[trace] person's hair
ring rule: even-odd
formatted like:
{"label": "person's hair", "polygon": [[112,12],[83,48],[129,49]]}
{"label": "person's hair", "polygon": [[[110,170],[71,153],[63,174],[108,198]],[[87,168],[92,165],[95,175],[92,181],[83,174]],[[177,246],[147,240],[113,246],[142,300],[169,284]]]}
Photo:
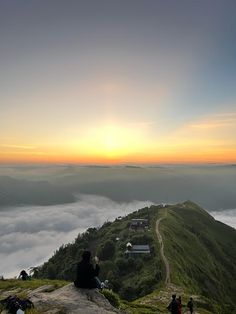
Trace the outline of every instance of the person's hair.
{"label": "person's hair", "polygon": [[173,294],[172,297],[174,300],[176,298],[176,294]]}
{"label": "person's hair", "polygon": [[82,260],[86,262],[89,262],[91,257],[91,252],[87,250],[85,250],[82,255]]}

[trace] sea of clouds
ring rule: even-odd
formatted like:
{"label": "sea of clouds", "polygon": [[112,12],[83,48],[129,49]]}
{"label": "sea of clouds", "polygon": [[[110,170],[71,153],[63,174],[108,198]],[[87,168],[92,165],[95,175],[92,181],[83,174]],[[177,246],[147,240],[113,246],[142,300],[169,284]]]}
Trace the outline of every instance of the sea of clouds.
{"label": "sea of clouds", "polygon": [[100,226],[106,221],[111,221],[119,216],[123,216],[131,212],[149,205],[153,204],[148,201],[135,201],[124,203],[119,203],[105,197],[93,195],[79,195],[77,202],[68,204],[48,206],[26,206],[10,208],[1,211],[0,228],[0,275],[7,277],[12,277],[18,275],[20,270],[39,265],[48,259],[53,253],[57,249],[63,244],[73,241],[78,234],[86,230],[87,228]]}
{"label": "sea of clouds", "polygon": [[215,219],[224,223],[236,229],[236,209],[230,209],[226,210],[214,211],[210,212],[210,213]]}
{"label": "sea of clouds", "polygon": [[[13,277],[19,274],[20,269],[29,269],[29,267],[40,265],[50,257],[56,249],[62,245],[73,241],[78,234],[86,230],[87,228],[100,226],[106,221],[111,221],[119,216],[123,216],[131,212],[152,204],[150,201],[135,201],[124,203],[116,202],[106,197],[94,195],[79,195],[77,202],[69,204],[46,206],[26,206],[10,208],[1,211],[0,230],[0,275],[7,277]],[[216,219],[236,228],[236,209],[224,210],[211,213]]]}

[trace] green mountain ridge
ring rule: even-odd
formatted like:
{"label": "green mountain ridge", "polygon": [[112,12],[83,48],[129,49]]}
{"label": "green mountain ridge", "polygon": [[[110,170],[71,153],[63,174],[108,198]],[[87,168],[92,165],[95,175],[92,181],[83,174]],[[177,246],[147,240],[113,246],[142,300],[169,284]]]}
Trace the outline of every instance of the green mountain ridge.
{"label": "green mountain ridge", "polygon": [[[236,313],[234,298],[236,294],[236,288],[233,278],[236,278],[236,230],[214,219],[211,215],[194,203],[188,201],[181,204],[163,206],[159,205],[143,208],[124,217],[119,217],[113,222],[105,222],[101,228],[90,228],[84,233],[78,236],[73,243],[65,245],[59,248],[52,257],[35,272],[35,277],[54,279],[74,280],[75,276],[76,265],[84,249],[88,249],[101,258],[101,269],[100,280],[108,279],[112,286],[113,290],[119,294],[121,298],[132,302],[127,307],[135,307],[134,313],[154,313],[158,309],[160,313],[165,309],[169,297],[174,291],[182,295],[185,302],[189,296],[194,295],[198,301],[199,313],[218,313],[223,314]],[[129,241],[134,244],[146,244],[150,246],[151,254],[144,254],[134,257],[125,257],[126,245]],[[142,218],[148,219],[149,223],[148,229],[138,230],[130,230],[131,219]],[[161,245],[157,235],[156,224],[158,219],[160,219],[158,228],[163,242],[163,251],[170,268],[170,279],[166,281],[166,266],[160,253]],[[144,305],[151,308],[146,311],[138,312],[138,308]]]}

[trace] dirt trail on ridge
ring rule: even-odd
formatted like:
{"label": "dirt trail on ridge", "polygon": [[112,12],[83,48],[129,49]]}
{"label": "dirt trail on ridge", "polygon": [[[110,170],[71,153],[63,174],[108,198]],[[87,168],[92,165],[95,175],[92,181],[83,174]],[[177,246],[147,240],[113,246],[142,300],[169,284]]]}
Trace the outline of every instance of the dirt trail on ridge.
{"label": "dirt trail on ridge", "polygon": [[165,283],[166,285],[170,283],[170,267],[169,262],[164,253],[164,243],[162,239],[162,237],[159,230],[159,226],[160,222],[166,217],[160,217],[156,222],[156,232],[157,236],[160,246],[160,251],[161,257],[164,263],[166,271]]}

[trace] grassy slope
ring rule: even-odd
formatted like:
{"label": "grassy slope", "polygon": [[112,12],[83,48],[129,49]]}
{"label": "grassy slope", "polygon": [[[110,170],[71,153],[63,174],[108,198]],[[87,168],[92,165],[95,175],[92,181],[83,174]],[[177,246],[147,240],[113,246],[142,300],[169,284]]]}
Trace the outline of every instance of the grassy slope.
{"label": "grassy slope", "polygon": [[[210,312],[219,313],[233,313],[232,305],[235,293],[235,285],[232,279],[236,277],[236,250],[235,246],[236,234],[235,230],[221,223],[217,222],[206,212],[196,205],[190,202],[165,207],[153,206],[140,210],[112,223],[106,223],[99,229],[90,229],[83,235],[78,237],[73,244],[60,248],[52,258],[40,270],[40,277],[48,277],[53,274],[56,278],[74,280],[76,264],[83,249],[88,249],[97,254],[106,241],[110,240],[114,243],[115,251],[113,255],[101,262],[101,280],[108,278],[113,283],[121,282],[121,286],[116,289],[122,297],[127,297],[127,289],[129,294],[128,300],[147,295],[150,291],[154,291],[152,295],[131,303],[127,303],[126,307],[130,309],[130,313],[151,313],[156,311],[163,312],[173,290],[178,292],[179,286],[183,298],[187,300],[190,295],[200,295],[198,304],[202,309],[200,313],[207,313],[207,308]],[[149,242],[153,249],[153,256],[139,259],[140,264],[138,270],[136,266],[137,260],[123,265],[124,273],[118,269],[117,259],[124,259],[125,244],[130,241],[134,244],[142,242],[143,234],[145,243]],[[155,231],[156,220],[163,215],[167,217],[159,223],[165,247],[165,254],[170,263],[171,271],[171,282],[176,285],[168,289],[163,287],[164,269],[159,253],[159,245]],[[142,232],[131,232],[128,228],[131,218],[150,218],[150,231]],[[224,303],[224,308],[218,309],[216,303]],[[165,294],[162,301],[158,296]],[[135,308],[139,306],[140,312]],[[116,241],[117,236],[120,240]]]}
{"label": "grassy slope", "polygon": [[236,266],[235,262],[236,258],[236,233],[234,229],[214,220],[210,215],[195,204],[186,201],[186,203],[172,206],[167,210],[167,219],[162,222],[161,229],[165,245],[165,253],[170,262],[171,270],[171,281],[176,284],[186,288],[192,292],[199,293],[211,299],[216,302],[222,301],[225,307],[225,314],[232,311],[231,305],[233,302],[236,291],[235,282],[231,279],[236,277]]}
{"label": "grassy slope", "polygon": [[24,281],[16,279],[8,279],[6,280],[1,280],[0,283],[0,298],[4,291],[9,291],[17,288],[19,292],[24,291],[28,290],[26,289],[31,289],[31,290],[35,289],[44,285],[51,285],[53,289],[57,289],[69,283],[66,281],[57,280],[41,279],[35,279]]}

